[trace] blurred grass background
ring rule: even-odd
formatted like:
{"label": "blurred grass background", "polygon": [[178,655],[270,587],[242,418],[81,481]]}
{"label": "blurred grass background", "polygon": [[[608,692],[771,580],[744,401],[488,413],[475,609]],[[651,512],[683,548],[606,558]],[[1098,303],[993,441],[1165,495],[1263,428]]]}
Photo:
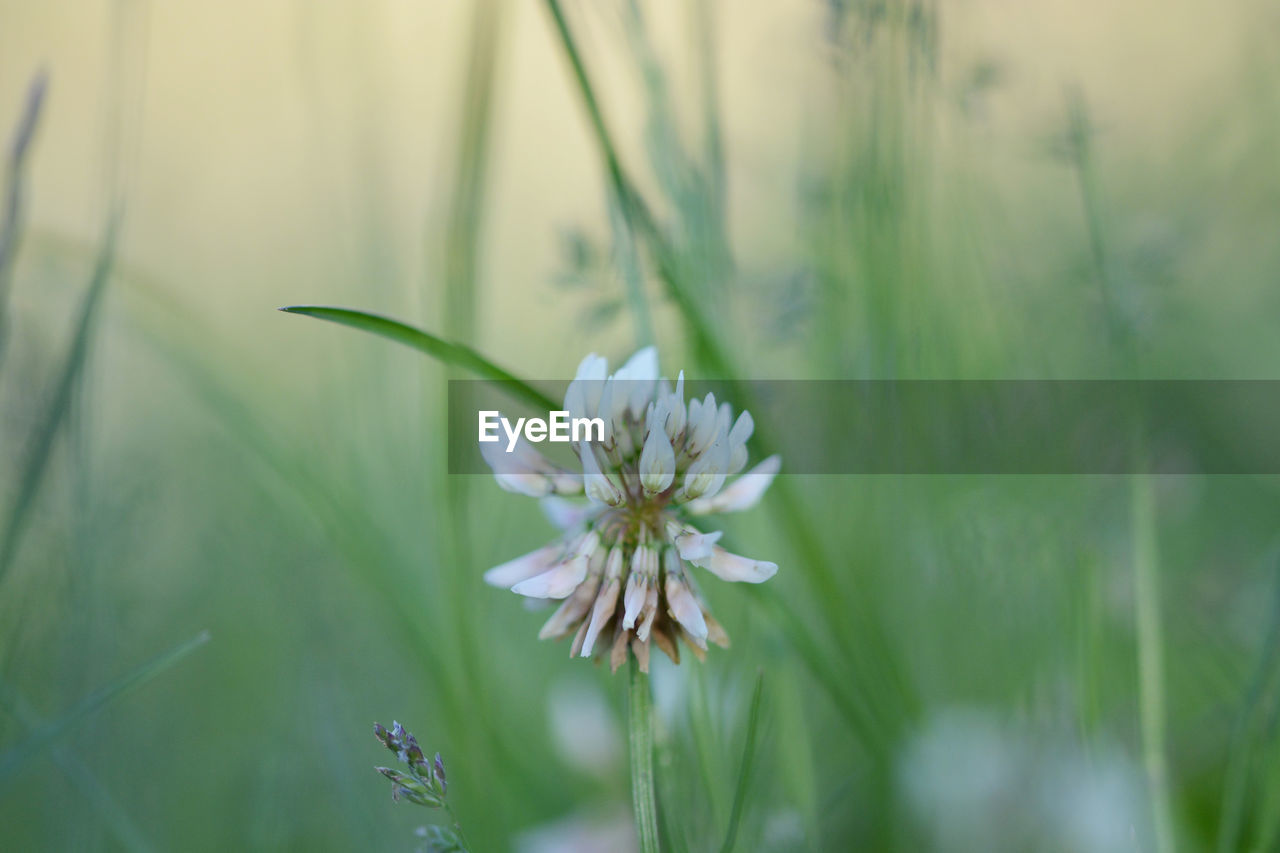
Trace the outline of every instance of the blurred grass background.
{"label": "blurred grass background", "polygon": [[[445,369],[393,344],[273,311],[293,302],[347,304],[391,314],[470,345],[530,378],[566,377],[588,350],[622,358],[652,335],[667,369],[743,378],[1279,378],[1280,98],[1276,9],[1262,1],[1074,4],[919,1],[571,3],[563,10],[625,183],[613,179],[548,3],[158,3],[118,2],[0,3],[0,99],[14,250],[0,253],[0,525],[0,816],[0,850],[412,849],[423,815],[389,801],[370,724],[399,719],[447,759],[452,797],[475,850],[624,849],[629,840],[621,681],[534,638],[542,617],[480,582],[482,570],[551,538],[537,507],[480,479],[445,477]],[[705,585],[734,650],[656,672],[662,829],[671,849],[717,849],[730,817],[755,672],[764,669],[763,715],[737,846],[744,850],[1273,850],[1280,839],[1280,587],[1275,478],[806,477],[785,478],[763,506],[726,524],[738,548],[783,567],[761,590]],[[83,701],[207,628],[212,641],[86,714]],[[8,156],[27,112],[32,138],[21,163]],[[38,110],[27,105],[41,73],[48,79]]]}

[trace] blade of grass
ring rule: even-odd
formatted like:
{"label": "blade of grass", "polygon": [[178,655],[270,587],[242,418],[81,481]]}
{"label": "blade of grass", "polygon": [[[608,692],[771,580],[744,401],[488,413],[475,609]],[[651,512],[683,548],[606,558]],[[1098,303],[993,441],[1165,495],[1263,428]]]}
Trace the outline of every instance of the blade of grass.
{"label": "blade of grass", "polygon": [[762,669],[757,675],[750,705],[743,755],[737,781],[731,813],[725,839],[720,853],[732,853],[735,843],[744,806],[756,749],[763,691],[764,674]]}
{"label": "blade of grass", "polygon": [[107,284],[111,277],[119,232],[120,216],[118,211],[109,218],[104,238],[86,294],[83,299],[71,346],[46,411],[39,420],[27,449],[27,454],[13,506],[11,507],[0,544],[0,583],[2,583],[15,557],[28,514],[37,496],[56,437],[65,421],[72,402],[77,381],[81,374],[88,354],[95,319]]}
{"label": "blade of grass", "polygon": [[804,834],[803,849],[812,853],[824,849],[818,818],[818,788],[822,784],[815,762],[815,752],[825,755],[829,752],[826,744],[815,745],[812,732],[809,692],[795,668],[774,667],[771,679],[771,706],[778,724],[773,753],[777,762],[781,797],[794,805],[800,816]]}
{"label": "blade of grass", "polygon": [[[1167,720],[1157,509],[1152,476],[1144,472],[1149,455],[1143,421],[1136,415],[1132,424],[1135,472],[1130,478],[1131,556],[1133,577],[1139,701],[1139,720],[1147,791],[1157,853],[1172,853],[1176,848],[1168,765]],[[1067,93],[1069,155],[1078,181],[1091,256],[1116,369],[1122,375],[1139,376],[1139,351],[1130,322],[1123,311],[1104,238],[1103,206],[1093,163],[1093,127],[1083,96],[1076,90]]]}
{"label": "blade of grass", "polygon": [[[227,384],[225,364],[215,365],[200,357],[199,352],[219,350],[216,345],[190,347],[189,329],[198,328],[199,316],[169,298],[170,287],[137,271],[129,284],[142,287],[148,299],[166,308],[166,319],[145,330],[151,342],[226,428],[244,444],[262,470],[271,472],[278,487],[292,495],[312,514],[351,572],[362,566],[376,566],[382,570],[355,575],[360,582],[368,584],[390,615],[389,625],[395,630],[404,648],[412,649],[424,671],[423,682],[437,688],[432,694],[450,731],[460,731],[475,718],[462,702],[458,667],[438,651],[431,623],[423,619],[418,601],[405,594],[405,577],[415,577],[420,570],[418,554],[406,555],[391,545],[394,539],[348,483],[326,475],[309,457],[314,455],[274,436],[239,391]],[[503,764],[529,774],[536,772],[526,751],[521,750],[501,726],[490,741]],[[551,791],[539,790],[530,796],[551,796]],[[177,329],[187,330],[181,339],[174,334]]]}
{"label": "blade of grass", "polygon": [[363,311],[329,306],[296,305],[279,308],[283,312],[304,315],[337,323],[373,333],[418,350],[445,363],[465,370],[482,378],[500,383],[502,388],[513,396],[537,407],[553,410],[559,405],[548,395],[506,370],[496,365],[466,345],[445,340],[422,330],[393,319]]}
{"label": "blade of grass", "polygon": [[876,760],[888,762],[890,754],[883,724],[869,705],[867,692],[858,690],[854,684],[848,693],[845,688],[850,678],[840,676],[840,668],[832,664],[829,655],[824,654],[798,612],[779,596],[754,587],[743,590],[759,606],[775,618],[798,656],[817,684],[825,690],[828,698],[853,732]]}
{"label": "blade of grass", "polygon": [[[752,409],[752,394],[738,379],[730,355],[717,338],[700,305],[683,283],[678,258],[622,166],[572,31],[558,0],[545,0],[571,69],[604,161],[611,188],[627,221],[648,248],[660,278],[666,284],[668,295],[679,311],[701,357],[714,378],[724,380],[734,398],[743,408]],[[813,525],[790,486],[781,479],[774,483],[770,503],[801,556],[806,578],[811,584],[831,626],[852,623],[867,634],[861,642],[850,642],[840,631],[831,632],[862,683],[870,682],[872,672],[883,686],[866,692],[878,702],[893,701],[901,708],[883,711],[886,720],[903,721],[911,715],[910,689],[897,675],[899,669],[892,664],[892,649],[875,612],[858,597],[841,596],[834,568]],[[773,452],[773,444],[763,430],[757,430],[756,443],[764,456]],[[840,687],[820,680],[835,697]],[[817,649],[818,644],[811,641],[807,645]],[[799,628],[807,634],[807,625]]]}
{"label": "blade of grass", "polygon": [[29,86],[24,110],[15,128],[10,146],[7,173],[7,187],[4,218],[0,228],[0,358],[4,355],[8,334],[8,298],[18,246],[21,240],[24,209],[27,158],[38,123],[47,87],[47,73],[42,69],[35,74]]}
{"label": "blade of grass", "polygon": [[[121,271],[122,291],[143,297],[150,308],[162,313],[140,329],[142,334],[233,436],[253,455],[260,470],[271,472],[275,484],[311,514],[352,573],[362,566],[378,566],[382,571],[357,574],[357,579],[370,585],[378,600],[386,607],[403,648],[413,649],[426,673],[423,681],[440,689],[432,692],[444,715],[447,729],[460,730],[471,718],[459,701],[458,668],[437,650],[430,622],[424,621],[417,600],[405,595],[404,578],[418,576],[420,555],[391,547],[394,539],[347,481],[329,476],[312,459],[324,457],[276,437],[247,399],[243,390],[232,388],[228,377],[245,373],[225,365],[225,357],[215,364],[199,354],[222,350],[201,324],[200,315],[174,297],[174,286],[135,266]],[[518,748],[501,726],[492,741],[504,764],[527,774],[535,772],[527,752]],[[49,253],[85,255],[84,245],[55,234],[39,235]],[[551,798],[554,792],[542,788],[529,796]],[[205,345],[192,345],[192,334],[198,335]]]}
{"label": "blade of grass", "polygon": [[1257,718],[1265,714],[1263,700],[1280,670],[1277,665],[1280,661],[1280,585],[1277,592],[1265,641],[1261,645],[1260,657],[1233,728],[1222,795],[1217,846],[1219,853],[1240,849],[1240,838],[1249,786],[1248,781],[1251,760],[1263,751],[1264,743],[1254,743],[1251,748],[1249,733]]}
{"label": "blade of grass", "polygon": [[478,258],[488,171],[493,94],[503,19],[494,0],[486,0],[475,5],[473,11],[457,151],[458,160],[450,203],[450,212],[444,244],[445,322],[449,334],[470,341],[475,335]]}
{"label": "blade of grass", "polygon": [[708,801],[708,819],[715,826],[727,825],[730,811],[730,796],[717,781],[726,775],[728,768],[721,761],[726,751],[721,746],[721,739],[715,723],[719,716],[713,713],[712,689],[708,684],[708,675],[703,667],[690,672],[687,705],[688,726],[693,746],[692,755],[701,787],[705,789]]}
{"label": "blade of grass", "polygon": [[134,689],[150,681],[208,642],[210,635],[206,630],[194,637],[163,653],[145,664],[86,696],[54,721],[42,727],[0,755],[0,788],[9,783],[27,763],[84,723],[103,707]]}
{"label": "blade of grass", "polygon": [[659,276],[666,285],[669,296],[679,308],[697,348],[716,377],[731,380],[735,376],[722,348],[696,302],[683,286],[676,256],[658,227],[653,216],[624,170],[608,129],[572,32],[558,0],[545,0],[567,57],[604,160],[610,187],[626,222],[647,247],[654,260]]}
{"label": "blade of grass", "polygon": [[1175,849],[1166,740],[1166,706],[1163,658],[1163,637],[1159,581],[1160,561],[1158,550],[1154,488],[1150,474],[1138,473],[1131,477],[1131,507],[1133,530],[1132,552],[1135,614],[1138,653],[1139,705],[1144,767],[1147,779],[1157,853],[1172,853]]}
{"label": "blade of grass", "polygon": [[709,178],[710,190],[710,209],[714,216],[716,229],[723,234],[724,225],[723,221],[727,197],[727,188],[719,90],[720,86],[717,65],[720,55],[716,41],[716,23],[711,0],[697,0],[693,5],[693,29],[695,33],[695,59],[699,65],[698,77],[701,84],[701,99],[704,139],[704,159]]}
{"label": "blade of grass", "polygon": [[[477,336],[477,310],[480,281],[480,257],[488,192],[494,92],[505,20],[498,0],[481,0],[472,9],[457,145],[450,171],[454,174],[443,246],[444,331],[454,340],[475,341]],[[470,506],[471,478],[446,476],[435,479],[447,556],[441,578],[446,606],[443,627],[458,640],[463,706],[474,709],[474,724],[463,726],[457,734],[462,747],[475,757],[477,775],[494,776],[503,770],[493,763],[493,751],[481,748],[485,733],[498,727],[484,698],[493,694],[482,645],[489,634],[479,628],[478,603],[472,591],[475,564]],[[475,825],[481,847],[492,846],[500,842],[489,832],[510,822],[508,798],[496,798],[490,805],[490,819]],[[447,430],[440,428],[438,440],[447,458]],[[460,367],[448,364],[446,378],[457,378]],[[447,389],[441,389],[447,398],[437,412],[448,411]]]}

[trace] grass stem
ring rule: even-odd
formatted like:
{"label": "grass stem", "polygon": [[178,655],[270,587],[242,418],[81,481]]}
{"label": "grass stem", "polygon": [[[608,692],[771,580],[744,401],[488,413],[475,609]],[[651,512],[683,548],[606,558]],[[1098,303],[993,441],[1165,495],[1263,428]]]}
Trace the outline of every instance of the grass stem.
{"label": "grass stem", "polygon": [[761,703],[763,692],[763,670],[757,676],[752,696],[748,718],[747,730],[731,814],[725,839],[720,853],[732,853],[735,846],[738,831],[744,808],[754,760],[759,727]]}
{"label": "grass stem", "polygon": [[1150,474],[1136,473],[1131,481],[1135,618],[1137,632],[1140,717],[1144,768],[1146,774],[1157,853],[1173,853],[1175,847],[1170,805],[1166,751],[1163,661],[1163,637],[1159,596],[1158,561],[1153,484]]}

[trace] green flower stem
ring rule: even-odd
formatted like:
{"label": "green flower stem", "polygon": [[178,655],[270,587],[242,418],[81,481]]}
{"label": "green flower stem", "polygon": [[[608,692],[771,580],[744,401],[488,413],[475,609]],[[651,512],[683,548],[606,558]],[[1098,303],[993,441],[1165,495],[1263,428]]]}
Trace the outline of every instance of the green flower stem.
{"label": "green flower stem", "polygon": [[452,829],[457,839],[463,853],[470,851],[470,847],[462,830],[461,825],[452,807],[446,798],[442,804],[452,826]]}
{"label": "green flower stem", "polygon": [[641,853],[658,853],[659,849],[653,759],[654,751],[652,702],[651,687],[647,675],[640,672],[638,662],[633,654],[630,658],[630,671],[628,695],[628,721],[634,818]]}
{"label": "green flower stem", "polygon": [[[1133,559],[1135,618],[1137,631],[1140,716],[1144,766],[1155,834],[1155,850],[1159,853],[1174,853],[1175,844],[1167,769],[1165,726],[1166,720],[1163,663],[1163,634],[1161,621],[1159,565],[1152,475],[1142,472],[1134,475],[1131,481],[1131,494],[1133,521]],[[1138,453],[1142,454],[1143,446],[1138,440]],[[1138,457],[1145,463],[1145,454]]]}

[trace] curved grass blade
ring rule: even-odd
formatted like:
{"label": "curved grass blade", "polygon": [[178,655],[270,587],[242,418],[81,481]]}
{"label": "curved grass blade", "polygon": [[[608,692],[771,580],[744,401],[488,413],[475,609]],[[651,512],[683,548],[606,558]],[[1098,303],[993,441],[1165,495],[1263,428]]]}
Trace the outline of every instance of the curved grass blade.
{"label": "curved grass blade", "polygon": [[512,395],[532,405],[550,411],[560,406],[548,395],[495,364],[465,345],[445,340],[415,327],[387,317],[358,310],[330,306],[296,305],[279,308],[283,312],[303,315],[330,321],[376,334],[418,350],[447,364],[464,369],[482,378],[500,383],[503,389]]}
{"label": "curved grass blade", "polygon": [[0,545],[0,582],[2,582],[15,557],[25,522],[39,489],[57,435],[71,406],[77,381],[87,358],[93,326],[104,291],[112,273],[119,230],[120,216],[118,211],[111,215],[86,294],[83,299],[74,337],[60,376],[45,413],[38,423],[28,446],[26,462],[14,503],[10,510]]}
{"label": "curved grass blade", "polygon": [[[1218,832],[1217,849],[1222,853],[1240,849],[1246,805],[1250,798],[1249,787],[1250,764],[1266,752],[1270,736],[1264,721],[1269,714],[1275,715],[1274,705],[1268,709],[1267,697],[1274,694],[1280,669],[1280,587],[1278,587],[1266,640],[1261,647],[1262,651],[1234,724],[1228,755],[1220,809],[1221,819]],[[1262,800],[1261,795],[1253,795],[1254,800]],[[1253,730],[1261,730],[1252,736]]]}
{"label": "curved grass blade", "polygon": [[105,705],[151,680],[210,640],[209,632],[203,630],[200,634],[151,660],[140,667],[86,696],[54,721],[42,727],[0,755],[0,788],[7,784],[25,764],[81,725]]}
{"label": "curved grass blade", "polygon": [[39,120],[47,86],[47,74],[42,68],[34,76],[29,86],[25,107],[14,131],[10,147],[7,168],[8,176],[3,220],[0,224],[0,356],[4,353],[8,329],[8,298],[16,255],[23,231],[26,173],[26,161]]}
{"label": "curved grass blade", "polygon": [[758,732],[763,688],[763,670],[757,676],[750,706],[746,736],[742,761],[738,776],[732,809],[724,842],[721,848],[721,853],[731,853],[735,844],[739,825],[745,802],[746,792],[750,779]]}
{"label": "curved grass blade", "polygon": [[[694,293],[685,284],[680,258],[626,171],[611,136],[577,42],[559,0],[544,0],[569,63],[596,141],[602,155],[610,186],[626,221],[642,243],[646,245],[660,280],[666,285],[666,293],[681,315],[697,352],[713,376],[724,381],[734,397],[744,409],[755,408],[748,384],[739,382],[732,355],[719,338]],[[834,561],[828,556],[819,536],[790,484],[781,479],[774,484],[770,503],[790,538],[804,558],[805,575],[832,626],[848,621],[861,627],[867,635],[858,643],[838,631],[831,635],[858,672],[858,681],[877,680],[893,688],[877,691],[878,703],[897,705],[881,714],[890,719],[905,719],[913,714],[914,699],[907,684],[895,675],[894,651],[875,613],[862,606],[860,598],[842,595]],[[755,442],[762,454],[769,455],[775,446],[768,435],[758,429]],[[841,607],[854,607],[862,610],[854,620],[845,620]],[[833,696],[839,689],[838,683],[826,685]],[[804,634],[813,633],[801,624]],[[865,654],[862,648],[875,650]]]}

